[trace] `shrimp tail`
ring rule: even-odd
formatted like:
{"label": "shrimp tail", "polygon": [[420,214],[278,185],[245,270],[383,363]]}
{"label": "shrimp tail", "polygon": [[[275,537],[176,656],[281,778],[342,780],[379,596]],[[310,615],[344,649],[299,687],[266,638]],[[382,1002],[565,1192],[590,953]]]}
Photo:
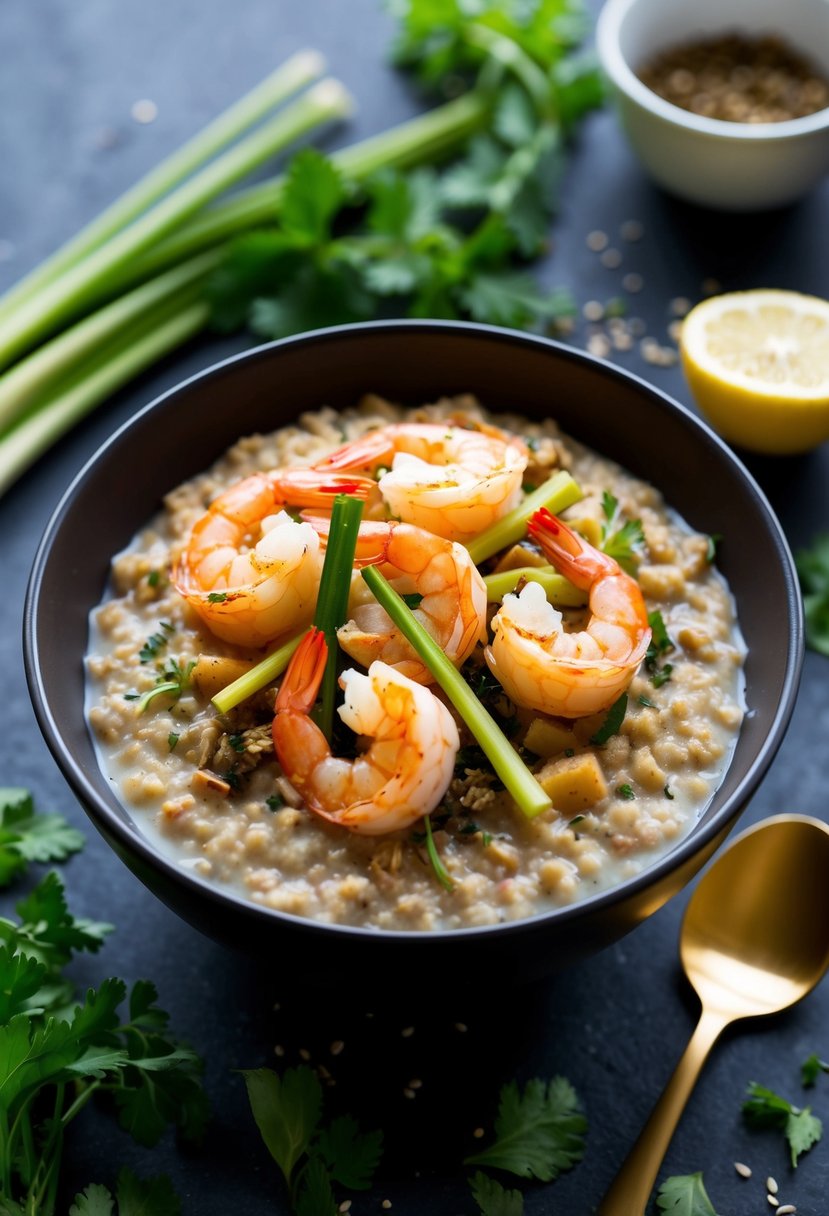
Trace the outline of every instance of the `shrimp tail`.
{"label": "shrimp tail", "polygon": [[384,459],[390,460],[393,453],[393,446],[390,442],[388,432],[393,428],[385,428],[365,435],[342,446],[315,464],[314,469],[320,472],[331,470],[346,470],[372,467]]}
{"label": "shrimp tail", "polygon": [[[396,521],[364,521],[360,524],[356,546],[354,563],[355,568],[380,564],[388,560],[388,553],[395,531],[399,526]],[[301,519],[312,526],[323,543],[327,545],[331,529],[331,518],[317,516],[311,511],[301,511]]]}
{"label": "shrimp tail", "polygon": [[531,516],[527,524],[527,533],[540,547],[552,565],[579,589],[588,590],[594,582],[599,572],[604,569],[609,573],[617,566],[616,562],[586,542],[546,508],[542,507]]}
{"label": "shrimp tail", "polygon": [[276,496],[293,505],[331,509],[333,497],[338,494],[349,494],[364,501],[375,491],[375,482],[369,478],[314,468],[290,468],[277,471],[270,476]]}
{"label": "shrimp tail", "polygon": [[282,682],[274,707],[276,714],[285,712],[308,715],[315,704],[327,662],[328,649],[324,633],[316,628],[311,628],[292,657]]}

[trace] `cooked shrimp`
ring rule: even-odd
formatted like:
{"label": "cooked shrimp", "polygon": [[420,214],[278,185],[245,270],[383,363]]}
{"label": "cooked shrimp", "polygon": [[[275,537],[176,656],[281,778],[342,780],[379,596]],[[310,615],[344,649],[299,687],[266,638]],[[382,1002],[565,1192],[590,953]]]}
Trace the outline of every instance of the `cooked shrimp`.
{"label": "cooked shrimp", "polygon": [[428,423],[403,423],[386,426],[344,446],[314,466],[321,471],[351,469],[369,471],[387,465],[391,467],[379,476],[378,487],[392,515],[447,539],[468,542],[516,506],[521,496],[523,474],[528,462],[528,451],[522,439],[496,427],[480,424],[476,429]]}
{"label": "cooked shrimp", "polygon": [[173,583],[216,636],[249,648],[259,648],[291,628],[299,628],[310,621],[315,607],[323,556],[318,537],[311,525],[296,522],[280,508],[287,503],[319,509],[330,508],[333,494],[345,492],[366,496],[373,484],[365,479],[333,475],[324,477],[311,470],[298,468],[251,475],[234,484],[216,498],[194,526],[173,570]]}
{"label": "cooked shrimp", "polygon": [[367,674],[347,669],[339,678],[346,697],[338,712],[345,725],[373,742],[354,762],[334,757],[322,731],[308,715],[315,702],[326,664],[327,648],[324,635],[315,628],[306,635],[290,662],[276,700],[272,730],[275,753],[286,777],[302,796],[311,812],[361,835],[380,835],[406,828],[438,806],[452,778],[459,744],[457,725],[446,707],[428,690],[381,662],[373,662]]}
{"label": "cooked shrimp", "polygon": [[622,570],[614,559],[599,551],[544,509],[535,513],[527,525],[530,534],[556,569],[589,595],[590,618],[584,630],[564,633],[561,614],[547,602],[543,589],[537,583],[528,583],[518,595],[508,594],[492,623],[495,637],[485,652],[486,662],[511,699],[518,705],[569,718],[583,717],[608,708],[627,688],[645,655],[651,636],[645,604],[637,582]]}
{"label": "cooked shrimp", "polygon": [[[412,610],[453,664],[459,667],[470,656],[477,642],[485,637],[487,596],[484,581],[465,548],[408,523],[394,522],[363,522],[358,533],[356,565],[375,564],[401,595],[420,596]],[[359,577],[353,583],[350,606],[352,617],[338,632],[338,641],[349,656],[366,668],[378,658],[417,683],[432,684],[434,677]],[[310,520],[322,537],[328,536],[329,520]]]}

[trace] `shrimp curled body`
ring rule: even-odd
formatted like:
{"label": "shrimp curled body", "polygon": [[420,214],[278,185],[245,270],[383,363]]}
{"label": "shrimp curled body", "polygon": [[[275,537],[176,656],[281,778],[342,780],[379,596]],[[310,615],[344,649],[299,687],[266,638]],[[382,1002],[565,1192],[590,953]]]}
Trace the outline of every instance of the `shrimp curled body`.
{"label": "shrimp curled body", "polygon": [[528,462],[528,450],[521,439],[494,426],[480,424],[475,430],[451,424],[401,423],[384,427],[342,447],[314,466],[320,471],[368,470],[389,466],[376,483],[392,515],[442,537],[463,543],[472,540],[519,503],[521,497],[523,474]]}
{"label": "shrimp curled body", "polygon": [[599,551],[543,508],[530,519],[527,530],[556,569],[589,595],[590,620],[582,631],[563,632],[561,614],[548,603],[540,585],[528,582],[518,595],[507,595],[492,623],[495,638],[484,654],[490,669],[516,704],[557,716],[579,718],[605,710],[627,689],[645,655],[651,636],[646,607],[639,585],[611,557]]}
{"label": "shrimp curled body", "polygon": [[367,674],[348,669],[339,678],[346,697],[338,712],[345,725],[373,742],[354,762],[333,757],[327,738],[309,716],[325,669],[327,650],[324,635],[314,628],[306,635],[290,662],[276,700],[272,731],[275,752],[286,777],[303,797],[309,810],[331,822],[362,835],[380,835],[406,828],[438,806],[452,778],[459,744],[458,728],[447,708],[426,688],[411,681],[382,662],[373,662]]}
{"label": "shrimp curled body", "polygon": [[177,589],[216,636],[241,646],[260,648],[289,629],[307,624],[313,615],[322,565],[322,554],[318,536],[307,523],[297,523],[280,508],[287,504],[330,510],[335,493],[343,491],[365,496],[373,484],[362,478],[324,477],[310,470],[297,468],[251,475],[235,483],[217,497],[192,527],[189,538],[175,565],[172,578]]}
{"label": "shrimp curled body", "polygon": [[[465,548],[410,524],[392,521],[363,523],[359,530],[356,553],[356,566],[375,564],[401,595],[409,596],[413,612],[455,666],[460,667],[485,636],[487,596],[484,580]],[[350,603],[351,618],[336,634],[344,652],[366,669],[378,659],[420,684],[434,683],[434,677],[359,577],[353,581]],[[328,537],[329,520],[310,520],[322,537]]]}

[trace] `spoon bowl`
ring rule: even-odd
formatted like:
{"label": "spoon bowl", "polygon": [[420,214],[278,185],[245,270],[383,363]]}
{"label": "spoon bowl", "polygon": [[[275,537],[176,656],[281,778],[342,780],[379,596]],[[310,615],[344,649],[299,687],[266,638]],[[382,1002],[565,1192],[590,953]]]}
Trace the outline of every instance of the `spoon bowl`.
{"label": "spoon bowl", "polygon": [[679,1118],[711,1048],[727,1025],[740,1019],[779,1012],[803,998],[817,985],[829,966],[829,826],[814,818],[781,814],[744,831],[702,876],[688,905],[681,929],[680,956],[686,975],[702,1001],[699,1023],[672,1077],[598,1211],[598,1216],[642,1216],[663,1158]]}

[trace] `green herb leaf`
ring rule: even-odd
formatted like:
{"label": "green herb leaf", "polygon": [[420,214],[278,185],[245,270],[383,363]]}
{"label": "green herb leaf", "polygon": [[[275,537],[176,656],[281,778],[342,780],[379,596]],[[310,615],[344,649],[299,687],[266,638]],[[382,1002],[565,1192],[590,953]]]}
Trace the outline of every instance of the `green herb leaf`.
{"label": "green herb leaf", "polygon": [[334,1118],[329,1127],[321,1129],[315,1146],[326,1165],[331,1179],[351,1190],[369,1190],[382,1153],[383,1136],[381,1131],[362,1133],[356,1120],[349,1116]]}
{"label": "green herb leaf", "polygon": [[181,1216],[181,1201],[168,1178],[163,1175],[143,1180],[135,1176],[130,1169],[119,1170],[116,1187],[116,1196],[118,1203],[118,1216]]}
{"label": "green herb leaf", "polygon": [[322,1091],[318,1080],[310,1068],[304,1066],[294,1069],[288,1069],[281,1078],[271,1069],[242,1070],[253,1115],[269,1153],[280,1168],[289,1187],[296,1164],[307,1151],[318,1126],[322,1105]]}
{"label": "green herb leaf", "polygon": [[426,815],[423,819],[425,834],[425,842],[428,855],[435,874],[441,885],[449,892],[454,891],[454,883],[441,859],[434,841],[430,816]]}
{"label": "green herb leaf", "polygon": [[306,148],[295,154],[289,164],[280,206],[280,220],[285,230],[290,234],[307,240],[309,244],[319,244],[330,237],[332,220],[348,197],[348,190],[342,175],[331,160],[314,148]]}
{"label": "green herb leaf", "polygon": [[75,1200],[69,1210],[69,1216],[113,1216],[114,1208],[114,1202],[113,1197],[107,1188],[98,1184],[90,1184],[84,1191],[75,1196]]}
{"label": "green herb leaf", "polygon": [[567,1080],[559,1076],[546,1083],[538,1079],[529,1080],[522,1094],[515,1082],[508,1083],[501,1090],[498,1114],[495,1121],[496,1141],[487,1148],[467,1158],[465,1163],[499,1168],[523,1177],[549,1182],[583,1157],[587,1121],[581,1113],[575,1092]]}
{"label": "green herb leaf", "polygon": [[337,1216],[338,1210],[329,1175],[323,1162],[318,1157],[312,1157],[301,1173],[294,1208],[295,1216]]}
{"label": "green herb leaf", "polygon": [[624,783],[616,787],[616,793],[624,800],[634,800],[636,796],[632,786],[628,783]]}
{"label": "green herb leaf", "polygon": [[801,1078],[803,1086],[808,1088],[814,1086],[818,1076],[822,1072],[829,1073],[829,1062],[823,1060],[813,1053],[805,1060],[801,1066]]}
{"label": "green herb leaf", "polygon": [[822,1121],[812,1114],[809,1107],[802,1110],[769,1089],[752,1081],[748,1088],[748,1097],[742,1108],[745,1119],[751,1126],[776,1128],[782,1132],[789,1146],[792,1166],[796,1167],[798,1157],[819,1141],[822,1135]]}
{"label": "green herb leaf", "polygon": [[621,727],[626,713],[628,701],[628,693],[622,693],[613,704],[608,711],[604,722],[591,738],[590,742],[597,745],[601,745],[618,732]]}
{"label": "green herb leaf", "polygon": [[670,1213],[674,1216],[718,1216],[709,1198],[704,1185],[702,1172],[689,1175],[669,1177],[660,1187],[656,1201],[659,1210]]}
{"label": "green herb leaf", "polygon": [[523,1216],[524,1209],[523,1197],[519,1191],[506,1189],[498,1182],[478,1170],[469,1181],[473,1196],[480,1210],[481,1216]]}
{"label": "green herb leaf", "polygon": [[58,814],[44,815],[35,812],[31,794],[23,788],[0,788],[0,887],[5,885],[25,870],[27,862],[46,862],[63,860],[83,847],[84,838],[80,832],[70,827],[65,819]]}
{"label": "green herb leaf", "polygon": [[813,649],[829,657],[829,532],[816,535],[811,546],[801,550],[794,556],[804,599],[804,609],[807,643]]}

